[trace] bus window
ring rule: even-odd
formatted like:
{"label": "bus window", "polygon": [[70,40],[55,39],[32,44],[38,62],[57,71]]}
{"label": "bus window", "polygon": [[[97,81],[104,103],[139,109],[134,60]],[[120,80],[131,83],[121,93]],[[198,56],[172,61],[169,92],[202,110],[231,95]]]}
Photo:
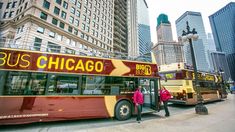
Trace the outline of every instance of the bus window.
{"label": "bus window", "polygon": [[50,94],[66,94],[64,95],[71,94],[79,94],[78,87],[78,78],[80,77],[70,76],[62,76],[54,75],[50,75],[49,79],[49,83],[48,92]]}
{"label": "bus window", "polygon": [[7,77],[6,80],[6,86],[4,91],[4,95],[40,95],[44,94],[45,87],[46,75],[46,74],[37,73],[33,73],[15,72],[9,72]]}
{"label": "bus window", "polygon": [[6,80],[6,86],[4,91],[4,95],[23,95],[23,94],[28,92],[24,91],[24,88],[26,88],[26,84],[28,76],[28,74],[27,73],[19,72],[9,72],[8,76]]}
{"label": "bus window", "polygon": [[1,81],[0,86],[0,95],[3,95],[4,85],[4,84],[6,77],[7,72],[5,71],[0,71],[0,83]]}
{"label": "bus window", "polygon": [[84,75],[82,78],[82,93],[85,95],[96,94],[94,95],[110,94],[110,85],[109,87],[105,87],[105,78],[107,77],[103,76],[88,76]]}
{"label": "bus window", "polygon": [[31,91],[31,93],[29,94],[36,95],[41,95],[45,94],[46,78],[46,74],[38,73],[32,73],[31,77],[30,75],[29,85],[28,87]]}

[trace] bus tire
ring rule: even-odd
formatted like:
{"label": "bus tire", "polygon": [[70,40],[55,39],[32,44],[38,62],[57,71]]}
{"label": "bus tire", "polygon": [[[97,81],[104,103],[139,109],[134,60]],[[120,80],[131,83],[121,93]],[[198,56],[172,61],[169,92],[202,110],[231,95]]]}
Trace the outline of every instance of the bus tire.
{"label": "bus tire", "polygon": [[116,119],[121,121],[126,120],[130,118],[132,113],[131,106],[131,104],[127,101],[120,101],[117,105],[115,109],[115,115]]}

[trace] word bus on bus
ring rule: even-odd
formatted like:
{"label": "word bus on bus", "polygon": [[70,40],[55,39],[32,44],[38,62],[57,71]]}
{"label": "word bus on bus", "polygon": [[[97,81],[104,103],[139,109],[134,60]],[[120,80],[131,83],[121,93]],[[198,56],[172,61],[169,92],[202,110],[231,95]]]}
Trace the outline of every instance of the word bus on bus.
{"label": "word bus on bus", "polygon": [[97,118],[104,118],[115,117],[119,120],[128,120],[135,112],[134,105],[132,100],[133,94],[137,86],[140,85],[144,88],[144,99],[143,112],[152,112],[158,110],[158,90],[159,80],[158,71],[156,63],[103,58],[53,53],[42,52],[5,48],[0,48],[0,107],[0,125],[11,124],[16,124],[51,121],[80,119]]}
{"label": "word bus on bus", "polygon": [[164,67],[160,67],[161,71],[159,71],[159,75],[161,76],[161,85],[162,85],[171,92],[172,97],[169,102],[180,104],[189,105],[194,105],[198,103],[197,98],[197,93],[199,90],[203,100],[203,102],[208,102],[213,101],[220,100],[227,97],[227,93],[225,92],[225,88],[223,85],[222,79],[220,75],[211,73],[201,72],[200,71],[197,73],[198,77],[198,84],[199,84],[196,88],[195,81],[195,76],[193,70],[188,68],[184,68],[181,63],[176,65],[176,67],[174,67],[175,63],[172,64]]}

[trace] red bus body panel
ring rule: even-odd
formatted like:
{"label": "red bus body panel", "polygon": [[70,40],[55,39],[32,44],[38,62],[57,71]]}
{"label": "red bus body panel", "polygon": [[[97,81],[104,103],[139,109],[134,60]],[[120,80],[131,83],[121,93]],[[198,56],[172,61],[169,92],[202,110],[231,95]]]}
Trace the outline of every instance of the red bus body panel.
{"label": "red bus body panel", "polygon": [[0,125],[7,124],[18,124],[44,121],[67,120],[73,119],[94,118],[109,117],[109,115],[106,109],[105,103],[104,100],[104,96],[96,97],[61,97],[57,96],[59,97],[54,96],[56,97],[1,97],[0,100],[1,107],[0,112]]}

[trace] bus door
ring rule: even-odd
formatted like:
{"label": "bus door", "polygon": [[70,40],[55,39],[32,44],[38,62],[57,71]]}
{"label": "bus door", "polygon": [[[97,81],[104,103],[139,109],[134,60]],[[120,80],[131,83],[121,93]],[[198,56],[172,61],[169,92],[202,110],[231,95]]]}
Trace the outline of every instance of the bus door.
{"label": "bus door", "polygon": [[140,79],[139,83],[140,81],[140,84],[138,85],[142,86],[142,92],[144,96],[144,100],[143,109],[142,111],[144,112],[148,112],[152,110],[156,110],[157,108],[156,101],[157,103],[157,79]]}

